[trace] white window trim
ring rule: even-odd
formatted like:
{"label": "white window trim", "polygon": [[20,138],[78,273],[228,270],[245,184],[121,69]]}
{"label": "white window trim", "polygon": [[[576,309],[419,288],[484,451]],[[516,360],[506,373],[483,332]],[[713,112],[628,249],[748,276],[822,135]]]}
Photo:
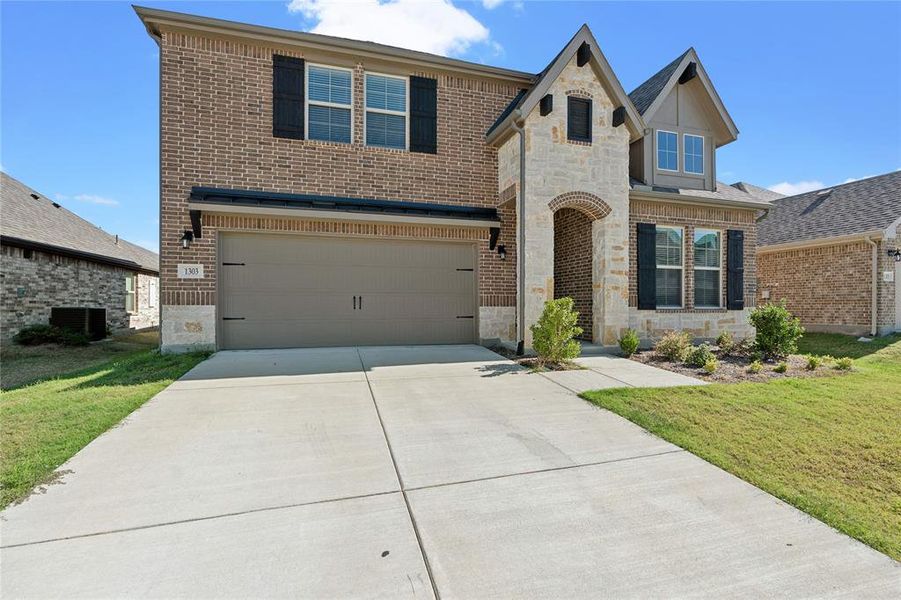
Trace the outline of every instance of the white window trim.
{"label": "white window trim", "polygon": [[[320,142],[342,144],[352,144],[354,139],[354,97],[353,69],[350,68],[318,63],[307,63],[304,72],[304,122],[304,136],[306,140]],[[345,104],[310,100],[309,93],[310,88],[309,83],[309,75],[311,67],[317,67],[321,68],[345,71],[349,72],[351,77],[350,84],[350,104]],[[311,105],[350,110],[350,138],[349,142],[341,142],[329,140],[323,140],[310,138],[309,119],[309,109]]]}
{"label": "white window trim", "polygon": [[685,228],[680,226],[659,224],[655,226],[658,229],[672,229],[680,231],[681,247],[681,264],[677,266],[673,265],[657,265],[655,255],[655,269],[661,269],[678,270],[682,272],[680,279],[680,290],[679,295],[680,301],[680,305],[658,305],[656,309],[680,309],[684,308],[685,302],[685,239]]}
{"label": "white window trim", "polygon": [[[656,129],[655,132],[655,162],[657,170],[667,172],[678,173],[680,169],[680,156],[679,147],[680,137],[678,132],[660,129]],[[659,157],[659,133],[669,133],[676,136],[676,148],[675,152],[676,158],[676,169],[668,169],[660,166]]]}
{"label": "white window trim", "polygon": [[[694,304],[694,308],[705,309],[717,309],[723,307],[723,230],[706,228],[696,228],[693,235],[692,248],[693,263],[694,263],[694,247],[695,241],[694,237],[698,232],[717,233],[719,241],[719,267],[714,267],[700,266],[693,264],[693,270],[717,271],[719,274],[718,278],[719,284],[716,305],[700,305]],[[695,300],[693,291],[693,301]]]}
{"label": "white window trim", "polygon": [[702,176],[705,174],[705,140],[704,136],[695,134],[683,133],[682,151],[684,156],[687,156],[685,145],[685,140],[690,137],[701,139],[701,169],[699,172],[689,171],[684,167],[687,165],[687,161],[683,159],[683,170],[686,174]]}
{"label": "white window trim", "polygon": [[[363,110],[364,114],[363,131],[363,143],[365,147],[393,150],[400,150],[400,148],[396,148],[385,146],[369,145],[366,140],[367,124],[367,116],[368,112],[378,113],[405,117],[405,144],[403,150],[408,151],[410,142],[410,92],[409,77],[402,76],[372,71],[367,71],[364,73],[363,86]],[[382,109],[367,108],[366,75],[372,75],[396,79],[404,81],[405,91],[405,112]]]}
{"label": "white window trim", "polygon": [[[126,276],[125,294],[126,298],[125,305],[126,314],[136,314],[139,312],[138,299],[138,277],[136,273],[132,273]],[[133,297],[132,309],[129,310],[127,301],[129,296]],[[128,281],[132,280],[132,291],[128,291]]]}
{"label": "white window trim", "polygon": [[148,305],[149,308],[156,308],[158,303],[159,284],[158,280],[152,278],[148,280],[148,296],[149,300]]}

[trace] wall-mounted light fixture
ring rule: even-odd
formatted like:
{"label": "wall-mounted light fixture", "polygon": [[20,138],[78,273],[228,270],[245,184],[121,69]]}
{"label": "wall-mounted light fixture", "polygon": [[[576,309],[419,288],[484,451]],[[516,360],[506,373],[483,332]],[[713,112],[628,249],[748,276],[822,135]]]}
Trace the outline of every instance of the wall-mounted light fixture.
{"label": "wall-mounted light fixture", "polygon": [[183,248],[185,249],[189,248],[194,239],[194,233],[190,230],[185,230],[182,237],[180,239]]}
{"label": "wall-mounted light fixture", "polygon": [[901,262],[901,248],[893,249],[889,248],[887,251],[887,254],[889,257],[893,257],[896,262]]}
{"label": "wall-mounted light fixture", "polygon": [[497,248],[497,252],[501,260],[505,260],[506,258],[506,250],[504,245],[499,245]]}

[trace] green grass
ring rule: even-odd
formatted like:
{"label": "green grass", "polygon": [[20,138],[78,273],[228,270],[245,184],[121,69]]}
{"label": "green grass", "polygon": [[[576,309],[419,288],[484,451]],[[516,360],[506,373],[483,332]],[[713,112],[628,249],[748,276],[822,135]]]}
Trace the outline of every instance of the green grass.
{"label": "green grass", "polygon": [[864,344],[846,335],[806,334],[799,352],[855,357],[853,373],[832,377],[778,380],[766,383],[727,384],[667,389],[621,389],[594,391],[583,394],[587,400],[621,415],[652,432],[780,498],[841,531],[897,559],[901,559],[901,336],[880,338]]}
{"label": "green grass", "polygon": [[123,356],[71,373],[10,391],[0,392],[0,508],[28,495],[34,487],[50,481],[56,469],[95,438],[107,430],[206,357],[202,354],[162,355],[156,350],[127,351]]}

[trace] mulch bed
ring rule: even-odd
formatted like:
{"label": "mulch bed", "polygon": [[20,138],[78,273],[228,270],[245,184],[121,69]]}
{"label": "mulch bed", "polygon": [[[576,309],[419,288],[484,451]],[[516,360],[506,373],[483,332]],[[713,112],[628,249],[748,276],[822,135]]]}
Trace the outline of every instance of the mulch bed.
{"label": "mulch bed", "polygon": [[807,369],[807,356],[795,355],[789,356],[785,361],[789,367],[785,373],[778,373],[774,370],[778,362],[762,361],[762,372],[755,374],[747,371],[751,361],[747,356],[733,356],[723,357],[716,353],[719,364],[717,370],[712,374],[707,374],[704,370],[683,364],[669,361],[658,356],[651,350],[635,353],[631,359],[641,363],[711,382],[724,383],[753,382],[764,382],[776,379],[821,377],[846,374],[850,371],[842,371],[834,369],[832,364],[823,364],[813,371]]}
{"label": "mulch bed", "polygon": [[584,370],[584,367],[572,362],[566,363],[550,363],[540,364],[537,358],[533,356],[517,356],[515,351],[503,346],[490,347],[492,351],[503,356],[508,359],[535,372],[561,371],[578,370]]}

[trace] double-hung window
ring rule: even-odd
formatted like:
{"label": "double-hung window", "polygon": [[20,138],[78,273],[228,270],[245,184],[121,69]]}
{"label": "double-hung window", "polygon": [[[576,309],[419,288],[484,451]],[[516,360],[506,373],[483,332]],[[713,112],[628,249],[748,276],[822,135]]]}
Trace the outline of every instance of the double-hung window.
{"label": "double-hung window", "polygon": [[365,142],[367,146],[401,149],[407,149],[407,78],[368,73],[365,76]]}
{"label": "double-hung window", "polygon": [[656,302],[658,308],[682,308],[683,235],[683,229],[676,227],[658,226],[656,228]]}
{"label": "double-hung window", "polygon": [[678,171],[678,136],[676,133],[662,130],[657,130],[657,167],[659,170],[672,171]]}
{"label": "double-hung window", "polygon": [[721,306],[721,296],[720,292],[721,278],[721,232],[713,230],[696,229],[694,233],[694,303],[697,308],[717,308]]}
{"label": "double-hung window", "polygon": [[700,136],[688,134],[683,134],[684,160],[684,172],[694,174],[704,174],[704,138]]}
{"label": "double-hung window", "polygon": [[349,69],[311,65],[307,69],[308,76],[307,85],[307,99],[308,139],[347,143],[351,143],[352,101],[352,93],[351,88],[352,73]]}
{"label": "double-hung window", "polygon": [[126,293],[125,298],[125,308],[127,313],[133,313],[137,312],[137,276],[134,274],[130,274],[125,277],[125,289]]}

